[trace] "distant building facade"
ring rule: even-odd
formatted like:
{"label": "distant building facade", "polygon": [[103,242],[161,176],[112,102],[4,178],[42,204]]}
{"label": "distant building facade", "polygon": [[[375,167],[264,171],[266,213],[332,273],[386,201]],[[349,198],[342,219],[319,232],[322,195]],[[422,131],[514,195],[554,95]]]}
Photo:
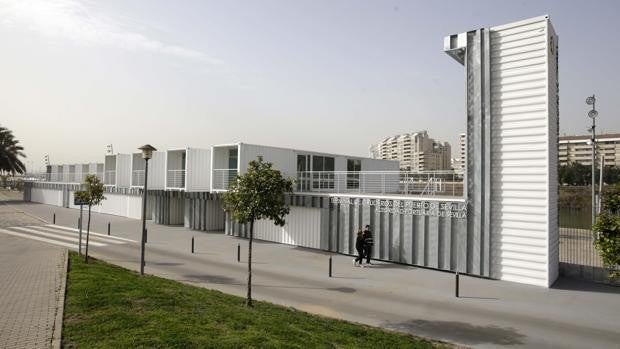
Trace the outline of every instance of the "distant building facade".
{"label": "distant building facade", "polygon": [[466,167],[467,163],[466,154],[467,154],[466,141],[466,134],[464,133],[460,133],[459,136],[459,158],[455,159],[453,162],[453,169],[459,171],[464,171]]}
{"label": "distant building facade", "polygon": [[416,171],[449,170],[452,168],[451,161],[451,145],[447,142],[441,143],[429,137],[427,131],[421,131],[419,132],[402,134],[387,138],[381,142],[370,147],[370,156],[375,159],[399,160],[401,170]]}
{"label": "distant building facade", "polygon": [[[564,166],[573,163],[591,166],[591,157],[592,147],[590,143],[591,135],[579,135],[577,136],[563,136],[559,137],[559,147],[558,151],[559,157],[559,165]],[[614,134],[602,134],[596,136],[597,154],[597,163],[604,156],[606,166],[620,166],[620,133]]]}

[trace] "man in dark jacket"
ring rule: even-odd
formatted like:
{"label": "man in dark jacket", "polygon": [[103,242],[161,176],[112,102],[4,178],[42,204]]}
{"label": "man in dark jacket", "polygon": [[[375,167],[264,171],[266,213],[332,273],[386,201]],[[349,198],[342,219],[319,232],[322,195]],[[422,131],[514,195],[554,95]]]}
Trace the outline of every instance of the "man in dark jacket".
{"label": "man in dark jacket", "polygon": [[372,236],[372,232],[370,230],[370,226],[366,225],[363,233],[364,241],[364,250],[366,258],[366,262],[367,264],[371,264],[370,260],[371,258],[372,248],[374,245],[374,241]]}

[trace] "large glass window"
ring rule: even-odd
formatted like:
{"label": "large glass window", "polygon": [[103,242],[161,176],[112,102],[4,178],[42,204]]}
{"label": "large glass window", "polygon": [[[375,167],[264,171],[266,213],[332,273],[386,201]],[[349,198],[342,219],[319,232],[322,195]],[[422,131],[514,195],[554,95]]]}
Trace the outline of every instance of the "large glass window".
{"label": "large glass window", "polygon": [[359,171],[361,171],[361,160],[357,159],[347,159],[347,189],[358,189],[360,185],[360,175]]}
{"label": "large glass window", "polygon": [[233,148],[235,149],[229,149],[228,166],[229,169],[237,169],[238,165],[238,152],[237,148]]}
{"label": "large glass window", "polygon": [[297,170],[298,174],[297,189],[299,191],[309,191],[310,187],[310,174],[309,170],[310,168],[310,155],[301,155],[297,154]]}
{"label": "large glass window", "polygon": [[238,151],[237,147],[232,149],[229,149],[228,154],[228,170],[226,174],[224,179],[226,188],[234,181],[237,176],[238,172]]}
{"label": "large glass window", "polygon": [[313,173],[312,180],[312,188],[316,190],[327,189],[334,189],[334,177],[335,161],[333,157],[321,156],[314,155],[316,156],[312,156],[312,167]]}

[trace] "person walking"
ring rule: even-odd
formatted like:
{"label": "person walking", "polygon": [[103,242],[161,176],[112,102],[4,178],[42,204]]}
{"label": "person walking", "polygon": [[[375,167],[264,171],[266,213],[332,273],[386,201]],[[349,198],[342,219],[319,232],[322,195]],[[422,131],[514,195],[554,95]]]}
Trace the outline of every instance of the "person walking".
{"label": "person walking", "polygon": [[[370,226],[366,225],[362,235],[363,235],[364,254],[366,258],[366,263],[368,264],[372,264],[370,261],[371,258],[372,248],[374,246],[374,242],[373,238],[372,233],[370,230]],[[362,262],[361,260],[360,263]]]}
{"label": "person walking", "polygon": [[359,262],[359,266],[363,267],[362,263],[364,256],[365,251],[364,246],[364,237],[363,232],[360,228],[357,233],[356,241],[355,245],[358,255],[353,261],[353,266],[357,266]]}

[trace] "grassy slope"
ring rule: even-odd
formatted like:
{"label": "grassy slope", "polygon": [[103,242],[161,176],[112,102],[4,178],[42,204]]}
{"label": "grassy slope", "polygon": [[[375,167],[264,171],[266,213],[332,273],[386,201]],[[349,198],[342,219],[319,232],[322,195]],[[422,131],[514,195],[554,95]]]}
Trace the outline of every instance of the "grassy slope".
{"label": "grassy slope", "polygon": [[242,298],[155,277],[141,277],[135,272],[94,260],[88,266],[72,252],[70,256],[70,268],[67,285],[67,296],[64,316],[63,343],[64,347],[100,347],[115,348],[138,347],[175,347],[179,348],[204,347],[227,347],[358,348],[434,348],[432,343],[405,335],[347,322],[325,318],[264,302],[256,302],[253,309],[245,308]]}

